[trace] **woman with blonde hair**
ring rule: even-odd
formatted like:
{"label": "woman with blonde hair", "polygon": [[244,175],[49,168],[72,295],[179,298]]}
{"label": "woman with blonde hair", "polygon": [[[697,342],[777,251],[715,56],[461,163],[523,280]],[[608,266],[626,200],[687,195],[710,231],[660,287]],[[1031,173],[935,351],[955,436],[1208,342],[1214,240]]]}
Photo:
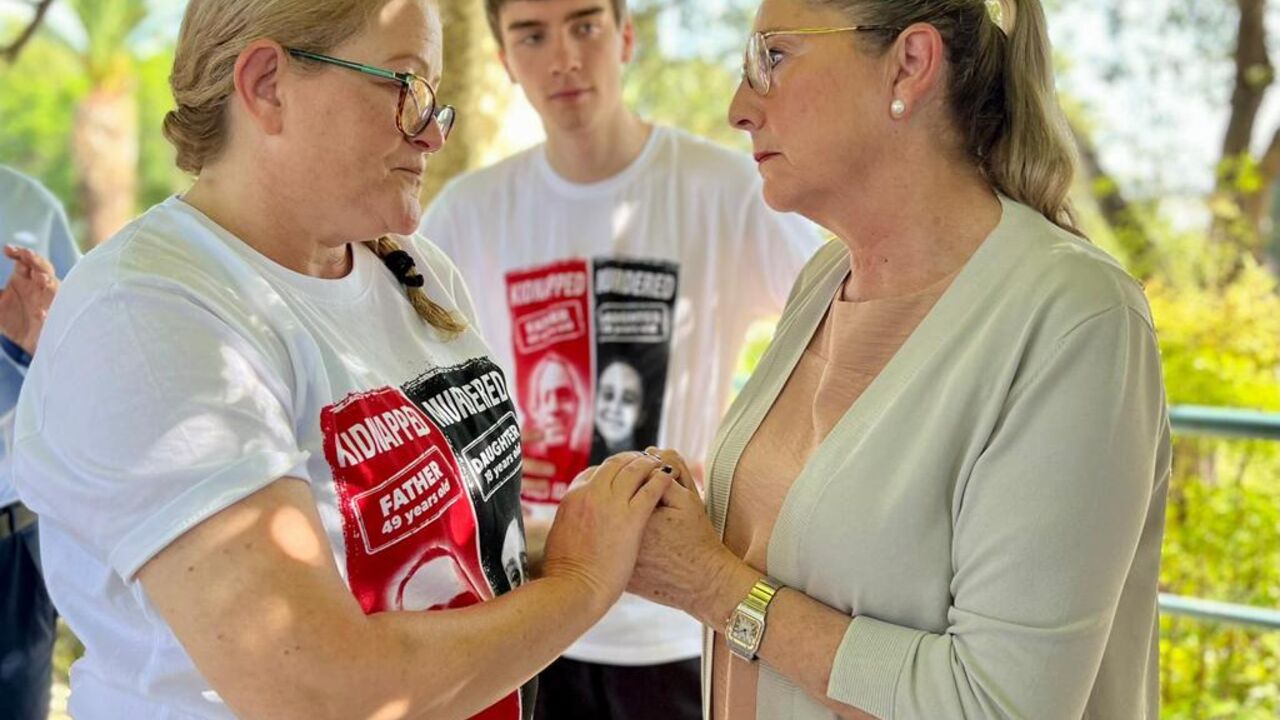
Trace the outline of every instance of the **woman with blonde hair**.
{"label": "woman with blonde hair", "polygon": [[197,176],[191,189],[152,208],[80,264],[55,301],[18,411],[15,456],[18,491],[40,517],[50,593],[87,650],[72,669],[71,713],[81,720],[167,718],[468,718],[515,720],[531,716],[531,679],[616,602],[630,573],[645,521],[670,481],[670,468],[637,452],[612,459],[566,497],[546,545],[542,577],[527,583],[519,503],[520,433],[508,386],[470,322],[472,306],[456,269],[433,245],[416,236],[423,165],[444,144],[455,115],[435,99],[442,59],[439,9],[428,0],[191,0],[186,10],[171,81],[177,106],[164,123],[181,167]]}
{"label": "woman with blonde hair", "polygon": [[1142,290],[1118,264],[1080,236],[1068,204],[1074,156],[1053,86],[1051,53],[1040,0],[763,0],[729,119],[752,137],[766,198],[775,209],[801,212],[837,235],[798,279],[772,345],[724,420],[708,460],[707,506],[690,487],[672,486],[651,520],[629,590],[687,611],[709,627],[705,664],[710,717],[732,719],[1157,718],[1157,576],[1171,452],[1157,340]]}

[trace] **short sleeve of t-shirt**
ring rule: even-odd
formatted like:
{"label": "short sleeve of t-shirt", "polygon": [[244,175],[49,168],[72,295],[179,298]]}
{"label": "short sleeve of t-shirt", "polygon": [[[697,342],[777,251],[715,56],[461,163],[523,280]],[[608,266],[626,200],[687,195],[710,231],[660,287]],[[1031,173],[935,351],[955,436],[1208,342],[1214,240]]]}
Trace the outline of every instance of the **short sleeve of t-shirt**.
{"label": "short sleeve of t-shirt", "polygon": [[[127,582],[147,560],[198,523],[285,475],[308,480],[305,465],[307,454],[298,449],[285,373],[270,364],[250,336],[175,289],[115,284],[81,307],[79,315],[48,328],[40,351],[47,356],[33,368],[16,426],[16,476],[23,499],[39,513],[54,513],[59,525],[80,536],[85,546],[107,550],[105,561]],[[94,403],[82,401],[90,387]]]}

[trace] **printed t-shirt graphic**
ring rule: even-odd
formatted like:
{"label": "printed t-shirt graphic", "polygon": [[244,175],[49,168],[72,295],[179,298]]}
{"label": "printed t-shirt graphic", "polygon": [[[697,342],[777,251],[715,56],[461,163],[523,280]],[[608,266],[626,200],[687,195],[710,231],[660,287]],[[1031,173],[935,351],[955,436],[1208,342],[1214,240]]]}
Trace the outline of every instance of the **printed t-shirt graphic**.
{"label": "printed t-shirt graphic", "polygon": [[537,503],[557,503],[578,471],[612,454],[656,443],[662,419],[679,266],[673,262],[625,258],[571,259],[507,273],[507,299],[512,321],[512,342],[519,402],[533,439],[525,445],[525,455],[544,462],[548,475],[525,474],[523,499]]}
{"label": "printed t-shirt graphic", "polygon": [[506,275],[508,305],[512,315],[513,346],[519,402],[528,428],[536,438],[525,446],[525,453],[554,469],[545,478],[531,473],[524,478],[523,496],[537,502],[558,502],[575,475],[586,466],[590,455],[593,396],[591,391],[592,361],[591,305],[589,292],[590,268],[585,259],[573,259],[523,271],[514,271]]}
{"label": "printed t-shirt graphic", "polygon": [[[348,585],[366,613],[394,610],[427,611],[463,607],[487,600],[521,585],[527,573],[518,491],[521,460],[518,426],[503,374],[489,359],[478,359],[455,367],[433,370],[398,388],[385,388],[353,394],[322,411],[325,453],[333,472],[343,518]],[[518,720],[532,711],[520,696],[533,685],[525,686],[474,717],[486,720]]]}
{"label": "printed t-shirt graphic", "polygon": [[594,264],[593,285],[597,375],[594,390],[594,435],[590,463],[595,464],[618,452],[644,448],[657,443],[670,355],[674,306],[678,283],[678,267],[673,263],[615,259],[597,259]]}

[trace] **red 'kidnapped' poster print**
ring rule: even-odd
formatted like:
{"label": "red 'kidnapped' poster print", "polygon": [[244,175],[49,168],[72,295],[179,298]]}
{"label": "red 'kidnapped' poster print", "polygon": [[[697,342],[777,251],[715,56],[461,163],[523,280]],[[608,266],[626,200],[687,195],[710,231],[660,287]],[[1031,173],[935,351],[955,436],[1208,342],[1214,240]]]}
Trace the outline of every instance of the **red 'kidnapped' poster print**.
{"label": "red 'kidnapped' poster print", "polygon": [[589,266],[585,259],[574,259],[530,270],[511,272],[506,277],[509,309],[511,313],[517,389],[526,427],[537,439],[524,444],[524,457],[540,461],[555,470],[544,476],[525,474],[522,498],[535,503],[558,503],[576,474],[588,464],[592,440],[593,382]]}
{"label": "red 'kidnapped' poster print", "polygon": [[[349,587],[366,613],[398,610],[425,611],[463,607],[493,598],[494,592],[484,573],[478,538],[477,514],[451,446],[440,428],[398,388],[387,388],[352,395],[321,412],[325,457],[332,468],[344,525]],[[522,707],[517,692],[473,717],[486,720],[520,720]]]}

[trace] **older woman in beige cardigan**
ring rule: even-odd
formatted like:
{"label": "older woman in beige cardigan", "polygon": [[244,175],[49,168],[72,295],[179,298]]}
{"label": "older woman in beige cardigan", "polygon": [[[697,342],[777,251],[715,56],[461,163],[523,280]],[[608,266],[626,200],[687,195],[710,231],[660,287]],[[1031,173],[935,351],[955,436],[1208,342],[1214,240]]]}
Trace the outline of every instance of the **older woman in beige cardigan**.
{"label": "older woman in beige cardigan", "polygon": [[[708,460],[707,505],[692,488],[672,486],[651,521],[629,589],[686,611],[706,624],[705,685],[709,718],[745,719],[1156,718],[1157,576],[1171,450],[1159,357],[1148,306],[1137,283],[1076,231],[1066,198],[1073,171],[1071,147],[1055,97],[1043,13],[1038,0],[764,0],[730,119],[752,137],[767,199],[776,209],[798,211],[837,236],[804,270],[780,322],[774,343],[725,419]],[[667,460],[688,475],[677,452],[662,451]]]}

